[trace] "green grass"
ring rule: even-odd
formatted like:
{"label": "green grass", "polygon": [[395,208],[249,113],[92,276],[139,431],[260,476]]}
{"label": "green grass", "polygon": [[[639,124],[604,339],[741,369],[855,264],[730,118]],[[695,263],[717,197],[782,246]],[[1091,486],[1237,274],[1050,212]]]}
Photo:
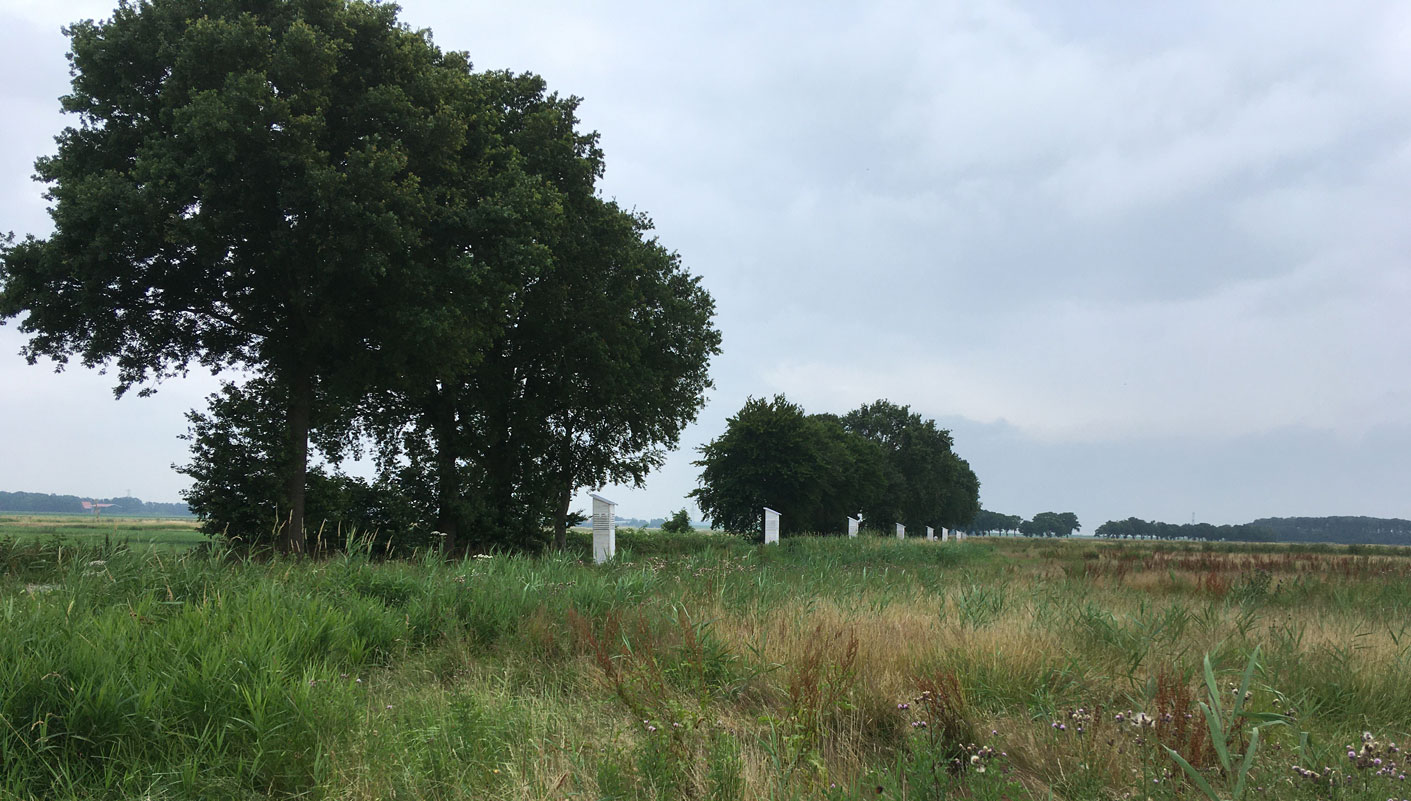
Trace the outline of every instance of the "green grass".
{"label": "green grass", "polygon": [[[717,535],[623,532],[614,564],[593,566],[586,532],[574,532],[567,555],[377,561],[356,553],[325,560],[253,560],[213,551],[0,538],[0,798],[199,798],[982,799],[1205,798],[1162,748],[1170,744],[1225,798],[1236,783],[1219,769],[1198,703],[1207,697],[1202,665],[1208,653],[1220,693],[1259,651],[1246,710],[1287,716],[1287,724],[1263,727],[1245,798],[1400,799],[1402,785],[1346,758],[1368,730],[1384,761],[1399,760],[1385,746],[1411,737],[1411,560],[1396,550],[1352,554],[1343,549],[1204,547],[1198,544],[984,541],[944,544],[876,538],[803,538],[764,548]],[[1230,753],[1243,754],[1254,720],[1227,716]],[[1291,773],[1294,764],[1338,771],[1333,787]],[[1131,725],[1138,711],[1159,721],[1150,729]]]}
{"label": "green grass", "polygon": [[55,540],[74,545],[92,546],[123,543],[138,546],[152,545],[164,548],[188,548],[210,540],[197,529],[198,524],[193,518],[144,518],[119,516],[0,514],[0,539],[7,538],[23,542]]}

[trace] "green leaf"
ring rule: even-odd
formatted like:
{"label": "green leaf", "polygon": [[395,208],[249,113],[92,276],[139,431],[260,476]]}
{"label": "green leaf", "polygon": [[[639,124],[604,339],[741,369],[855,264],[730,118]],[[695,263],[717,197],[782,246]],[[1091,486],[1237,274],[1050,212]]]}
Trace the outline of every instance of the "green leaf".
{"label": "green leaf", "polygon": [[1233,706],[1232,717],[1238,717],[1241,713],[1247,693],[1255,670],[1257,666],[1257,660],[1261,647],[1257,645],[1251,654],[1244,671],[1236,698]]}
{"label": "green leaf", "polygon": [[1287,716],[1279,713],[1269,712],[1243,712],[1242,717],[1247,720],[1266,725],[1286,725],[1290,722]]}
{"label": "green leaf", "polygon": [[1168,753],[1177,763],[1191,780],[1206,796],[1211,801],[1223,801],[1218,794],[1201,773],[1192,766],[1179,754],[1169,747],[1163,746]]}
{"label": "green leaf", "polygon": [[1203,661],[1203,670],[1208,692],[1211,700],[1211,704],[1216,715],[1223,720],[1223,710],[1219,700],[1220,696],[1220,692],[1208,654],[1206,654]]}
{"label": "green leaf", "polygon": [[1254,757],[1258,747],[1259,739],[1259,727],[1254,727],[1251,731],[1250,740],[1239,770],[1233,797],[1234,801],[1238,801],[1242,798],[1246,784],[1247,777],[1253,762]]}
{"label": "green leaf", "polygon": [[1220,761],[1222,766],[1227,773],[1231,771],[1231,762],[1227,747],[1227,739],[1221,719],[1213,710],[1202,701],[1200,706],[1206,718],[1210,732],[1212,744]]}

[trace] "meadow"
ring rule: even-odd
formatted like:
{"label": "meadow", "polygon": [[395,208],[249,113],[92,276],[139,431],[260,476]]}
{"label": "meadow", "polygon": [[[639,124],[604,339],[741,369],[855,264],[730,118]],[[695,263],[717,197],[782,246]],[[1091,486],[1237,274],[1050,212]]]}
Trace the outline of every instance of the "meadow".
{"label": "meadow", "polygon": [[622,533],[615,562],[593,567],[586,534],[575,533],[570,554],[537,557],[486,555],[450,562],[431,552],[403,561],[377,561],[360,548],[323,560],[252,560],[211,548],[180,550],[0,539],[0,798],[858,799],[1383,799],[1408,797],[1401,746],[1411,734],[1411,557],[1392,548],[977,539],[945,544],[877,538],[796,538],[767,548],[712,534]]}
{"label": "meadow", "polygon": [[196,529],[199,524],[194,518],[146,518],[136,517],[46,514],[0,513],[0,537],[22,542],[39,540],[54,544],[60,542],[77,545],[96,546],[131,545],[184,548],[207,542],[209,538]]}

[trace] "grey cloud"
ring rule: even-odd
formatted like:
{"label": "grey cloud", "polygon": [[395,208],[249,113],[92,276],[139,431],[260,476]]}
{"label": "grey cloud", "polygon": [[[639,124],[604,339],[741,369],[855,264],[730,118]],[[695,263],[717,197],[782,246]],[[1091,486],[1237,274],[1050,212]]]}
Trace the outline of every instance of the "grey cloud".
{"label": "grey cloud", "polygon": [[[711,402],[670,463],[643,491],[612,488],[625,513],[649,518],[678,507],[694,484],[693,447],[719,433],[746,396],[785,392],[813,411],[841,411],[884,395],[956,422],[959,451],[976,463],[988,503],[1015,513],[1070,507],[1095,526],[1094,514],[1188,519],[1189,514],[1353,513],[1411,513],[1391,479],[1406,476],[1405,442],[1411,383],[1401,368],[1411,357],[1405,189],[1411,167],[1411,14],[1401,3],[1191,3],[1157,7],[1123,3],[885,2],[863,6],[532,2],[504,5],[405,0],[403,19],[432,29],[442,47],[468,50],[478,67],[537,71],[560,93],[582,95],[584,125],[601,131],[608,159],[604,193],[651,213],[662,237],[716,296],[725,340]],[[47,224],[27,174],[60,123],[50,95],[1,130],[0,224],[39,233]],[[35,2],[20,14],[35,27],[36,94],[63,92],[62,38],[41,33],[69,17]],[[119,427],[158,408],[109,401],[104,385],[71,412]],[[1235,504],[1239,468],[1269,505]],[[68,381],[0,365],[0,380]],[[0,392],[0,415],[26,413],[9,389]],[[12,329],[0,330],[0,359],[18,347]],[[146,435],[151,442],[181,430],[179,419]],[[0,55],[9,76],[28,58]],[[74,17],[104,14],[74,5]]]}

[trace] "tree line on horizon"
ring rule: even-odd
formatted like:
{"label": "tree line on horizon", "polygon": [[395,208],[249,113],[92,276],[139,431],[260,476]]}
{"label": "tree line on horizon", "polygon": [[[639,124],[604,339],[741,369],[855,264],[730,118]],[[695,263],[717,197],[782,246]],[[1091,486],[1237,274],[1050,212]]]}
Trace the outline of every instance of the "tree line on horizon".
{"label": "tree line on horizon", "polygon": [[975,535],[1013,534],[1032,537],[1068,537],[1080,530],[1082,526],[1074,512],[1043,512],[1035,514],[1031,519],[1027,520],[1017,515],[1009,515],[981,509],[968,526],[964,527],[967,533]]}
{"label": "tree line on horizon", "polygon": [[1277,539],[1273,530],[1257,523],[1234,525],[1216,525],[1204,523],[1175,524],[1153,521],[1144,521],[1134,517],[1123,520],[1106,522],[1095,530],[1094,536],[1109,539],[1196,539],[1210,541],[1271,542]]}
{"label": "tree line on horizon", "polygon": [[[191,507],[209,531],[298,553],[318,534],[305,520],[433,538],[454,550],[468,541],[514,547],[564,540],[572,496],[579,487],[641,483],[698,414],[720,342],[712,298],[653,235],[649,217],[599,194],[604,164],[596,133],[578,130],[578,98],[552,94],[538,75],[475,71],[467,54],[443,50],[398,20],[396,5],[351,0],[162,0],[120,6],[108,20],[70,26],[72,88],[61,104],[80,121],[59,134],[57,153],[37,161],[55,229],[47,238],[0,239],[0,322],[18,317],[27,359],[114,369],[118,396],[199,367],[238,374],[189,417]],[[344,475],[337,466],[367,444],[378,468],[372,482]]]}
{"label": "tree line on horizon", "polygon": [[0,491],[0,511],[11,512],[53,514],[83,514],[87,512],[82,505],[84,501],[112,505],[102,510],[102,514],[135,515],[147,515],[163,517],[184,516],[188,517],[193,515],[186,503],[154,502],[143,501],[139,498],[128,496],[109,498],[96,498],[44,493]]}
{"label": "tree line on horizon", "polygon": [[1177,524],[1141,520],[1134,517],[1119,521],[1109,521],[1096,529],[1095,536],[1116,539],[1193,539],[1211,541],[1276,542],[1323,542],[1345,544],[1411,545],[1411,521],[1397,518],[1380,518],[1361,516],[1330,516],[1325,517],[1259,518],[1247,524],[1217,526],[1205,523]]}

